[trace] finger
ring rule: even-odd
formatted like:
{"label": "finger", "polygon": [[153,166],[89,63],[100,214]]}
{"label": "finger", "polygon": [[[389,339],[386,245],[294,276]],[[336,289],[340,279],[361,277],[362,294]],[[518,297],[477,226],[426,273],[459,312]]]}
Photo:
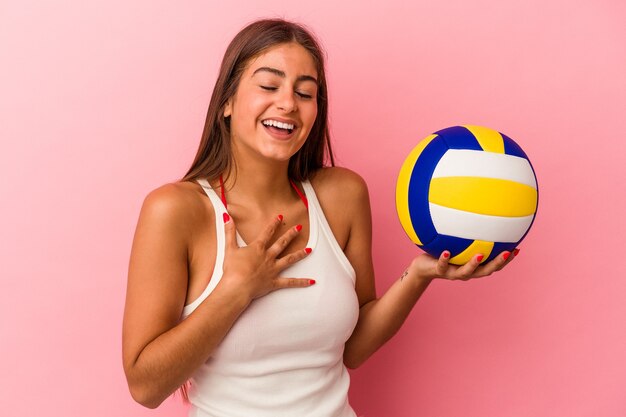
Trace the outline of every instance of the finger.
{"label": "finger", "polygon": [[442,253],[439,258],[436,265],[435,270],[436,275],[441,276],[445,275],[445,274],[449,267],[450,252],[446,250],[446,251],[442,252]]}
{"label": "finger", "polygon": [[503,251],[501,255],[504,262],[502,263],[502,267],[503,266],[512,260],[512,256],[511,258],[512,252],[508,251]]}
{"label": "finger", "polygon": [[236,236],[236,230],[233,219],[229,215],[226,211],[223,215],[223,220],[225,224],[224,228],[225,230],[225,243],[227,248],[237,248],[238,246]]}
{"label": "finger", "polygon": [[512,251],[504,251],[501,255],[503,262],[502,261],[497,269],[497,271],[501,269],[514,259],[517,249],[516,249]]}
{"label": "finger", "polygon": [[264,248],[266,248],[268,244],[271,240],[279,226],[283,220],[283,216],[279,214],[279,215],[272,220],[267,226],[265,230],[260,234],[256,241]]}
{"label": "finger", "polygon": [[506,251],[503,252],[502,255],[505,261],[497,270],[501,270],[503,268],[516,258],[519,252],[519,248],[515,248],[514,250],[510,252]]}
{"label": "finger", "polygon": [[289,230],[277,239],[268,250],[268,255],[275,258],[276,257],[283,252],[288,245],[299,233],[302,229],[302,225],[297,225]]}
{"label": "finger", "polygon": [[476,272],[480,271],[480,276],[490,276],[493,272],[501,270],[511,259],[511,252],[507,251],[503,251],[501,254],[488,263],[480,267]]}
{"label": "finger", "polygon": [[301,260],[311,253],[312,249],[310,248],[306,248],[301,250],[291,253],[277,260],[276,264],[277,270],[282,270],[292,265]]}
{"label": "finger", "polygon": [[309,287],[315,284],[316,281],[314,279],[306,278],[274,278],[274,289],[291,288],[296,288]]}
{"label": "finger", "polygon": [[466,280],[470,279],[484,258],[483,254],[477,254],[472,257],[468,262],[456,270],[453,276],[454,279]]}

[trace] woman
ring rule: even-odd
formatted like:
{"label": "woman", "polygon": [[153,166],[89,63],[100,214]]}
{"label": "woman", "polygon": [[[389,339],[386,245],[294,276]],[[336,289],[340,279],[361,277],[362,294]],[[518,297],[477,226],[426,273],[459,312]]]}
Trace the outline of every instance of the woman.
{"label": "woman", "polygon": [[334,166],[327,127],[327,92],[323,55],[313,36],[298,24],[275,19],[258,21],[244,28],[232,41],[225,54],[208,111],[200,150],[183,180],[160,187],[147,196],[141,210],[131,254],[123,334],[123,360],[130,391],[135,400],[152,409],[190,380],[191,416],[239,416],[356,416],[347,399],[349,377],[345,367],[356,368],[395,334],[424,290],[434,278],[465,279],[488,275],[501,268],[514,257],[506,251],[488,264],[480,265],[480,255],[461,267],[448,265],[449,251],[437,259],[422,254],[414,259],[399,280],[380,299],[376,298],[371,253],[371,213],[366,185],[358,175],[344,168],[324,167],[325,157]]}

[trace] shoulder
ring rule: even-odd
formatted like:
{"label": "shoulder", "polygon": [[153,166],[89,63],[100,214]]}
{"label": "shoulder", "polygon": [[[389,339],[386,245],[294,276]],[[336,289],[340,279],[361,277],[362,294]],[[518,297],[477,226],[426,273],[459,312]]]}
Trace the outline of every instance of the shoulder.
{"label": "shoulder", "polygon": [[149,192],[146,196],[143,203],[142,211],[147,211],[156,215],[172,217],[182,217],[190,211],[197,205],[198,199],[190,183],[171,183],[165,184]]}
{"label": "shoulder", "polygon": [[359,174],[349,169],[341,167],[327,167],[319,170],[313,175],[310,181],[317,193],[319,198],[325,200],[329,199],[341,201],[358,201],[364,199],[368,199],[368,191],[366,182]]}
{"label": "shoulder", "polygon": [[206,217],[207,213],[207,206],[202,196],[203,192],[201,188],[197,183],[187,182],[177,182],[165,184],[149,192],[144,199],[140,215],[140,221],[151,223],[159,223],[164,227],[186,234],[191,233],[196,225]]}
{"label": "shoulder", "polygon": [[318,170],[310,179],[320,205],[336,239],[342,249],[346,250],[350,238],[354,233],[355,229],[367,228],[371,221],[369,197],[366,183],[362,177],[349,169],[338,167],[331,167]]}

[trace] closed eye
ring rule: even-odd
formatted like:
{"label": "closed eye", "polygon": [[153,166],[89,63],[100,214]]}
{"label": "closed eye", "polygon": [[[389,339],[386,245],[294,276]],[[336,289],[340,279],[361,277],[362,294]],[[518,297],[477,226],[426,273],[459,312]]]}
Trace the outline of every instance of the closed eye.
{"label": "closed eye", "polygon": [[[308,100],[313,98],[313,96],[309,94],[302,92],[300,92],[296,91],[296,94],[303,99]],[[270,91],[274,91],[278,90],[278,87],[276,87],[260,85],[260,86],[263,90]]]}

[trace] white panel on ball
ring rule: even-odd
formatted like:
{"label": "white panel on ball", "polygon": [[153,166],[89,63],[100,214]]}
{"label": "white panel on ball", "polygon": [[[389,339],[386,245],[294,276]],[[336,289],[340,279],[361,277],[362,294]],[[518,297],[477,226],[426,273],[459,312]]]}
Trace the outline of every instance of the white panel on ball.
{"label": "white panel on ball", "polygon": [[466,239],[480,240],[494,242],[515,242],[519,241],[531,225],[534,215],[519,217],[510,217],[492,216],[468,212],[441,206],[433,203],[429,203],[431,217],[436,230],[440,234],[458,237]]}

